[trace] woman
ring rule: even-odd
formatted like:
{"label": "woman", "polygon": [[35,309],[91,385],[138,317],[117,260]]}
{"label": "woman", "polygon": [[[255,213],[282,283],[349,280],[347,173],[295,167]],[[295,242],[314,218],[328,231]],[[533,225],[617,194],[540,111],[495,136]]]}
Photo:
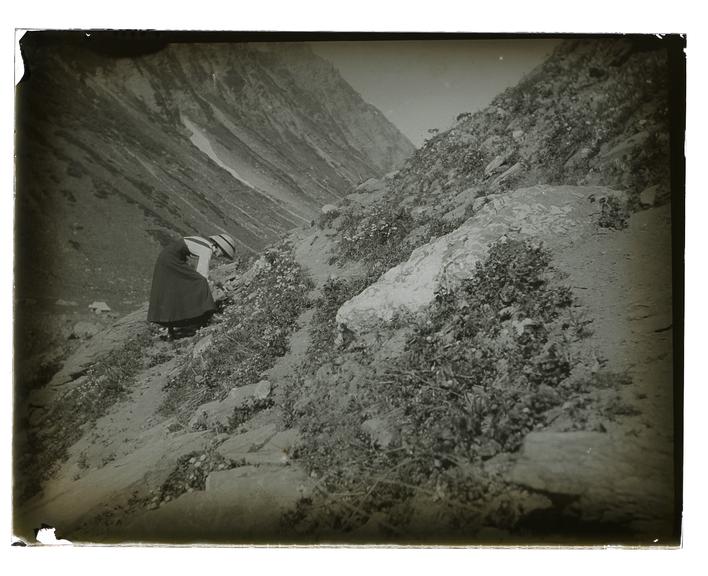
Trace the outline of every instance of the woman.
{"label": "woman", "polygon": [[[175,328],[185,328],[193,332],[196,328],[205,324],[216,309],[208,280],[209,263],[213,255],[222,255],[233,260],[235,253],[235,244],[233,238],[225,233],[206,238],[193,236],[174,241],[162,250],[155,265],[148,314],[148,321],[157,323],[168,328],[169,338],[175,338]],[[188,259],[191,255],[198,258],[196,269],[190,265]]]}

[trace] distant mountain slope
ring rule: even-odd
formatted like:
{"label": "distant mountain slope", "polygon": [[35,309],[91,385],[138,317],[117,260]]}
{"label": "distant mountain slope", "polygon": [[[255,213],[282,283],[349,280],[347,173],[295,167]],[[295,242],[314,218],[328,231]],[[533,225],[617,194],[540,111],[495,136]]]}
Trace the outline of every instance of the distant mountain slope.
{"label": "distant mountain slope", "polygon": [[340,199],[355,183],[391,170],[414,150],[412,144],[377,110],[364,102],[333,68],[303,44],[171,44],[151,53],[122,58],[93,49],[97,35],[30,33],[21,43],[28,73],[17,90],[17,218],[18,296],[43,301],[67,298],[85,303],[96,297],[121,310],[145,299],[155,255],[168,236],[226,231],[235,236],[245,254],[259,249],[287,230],[310,219],[322,204]]}

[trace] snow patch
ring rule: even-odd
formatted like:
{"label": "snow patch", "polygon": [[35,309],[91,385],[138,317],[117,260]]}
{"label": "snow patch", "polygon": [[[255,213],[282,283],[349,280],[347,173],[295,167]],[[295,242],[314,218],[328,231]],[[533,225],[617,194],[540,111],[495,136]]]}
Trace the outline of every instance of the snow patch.
{"label": "snow patch", "polygon": [[244,178],[234,169],[222,161],[215,151],[206,135],[188,118],[183,116],[181,119],[184,126],[192,133],[190,140],[196,147],[212,159],[219,166],[230,173],[235,178],[251,188],[255,188],[249,181]]}

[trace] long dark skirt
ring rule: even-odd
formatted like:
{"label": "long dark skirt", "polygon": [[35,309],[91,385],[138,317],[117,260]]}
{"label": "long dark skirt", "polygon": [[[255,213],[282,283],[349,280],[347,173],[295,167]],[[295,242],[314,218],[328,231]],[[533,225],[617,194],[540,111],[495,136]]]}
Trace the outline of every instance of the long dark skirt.
{"label": "long dark skirt", "polygon": [[195,325],[206,322],[216,309],[207,280],[188,264],[189,251],[182,239],[167,245],[159,255],[155,265],[147,320],[169,327]]}

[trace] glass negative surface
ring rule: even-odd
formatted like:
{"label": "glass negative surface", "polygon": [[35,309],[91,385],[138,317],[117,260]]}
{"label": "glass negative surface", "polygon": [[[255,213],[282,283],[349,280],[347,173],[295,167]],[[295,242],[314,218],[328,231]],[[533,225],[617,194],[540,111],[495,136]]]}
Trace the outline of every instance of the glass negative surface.
{"label": "glass negative surface", "polygon": [[[292,35],[95,32],[28,32],[20,42],[26,74],[16,88],[16,127],[14,532],[18,540],[35,544],[35,530],[54,526],[57,537],[76,543],[324,543],[442,545],[678,545],[680,533],[683,252],[684,39],[668,36],[541,37]],[[233,261],[208,237],[220,234],[237,247]],[[184,237],[201,237],[208,252],[190,251]],[[171,305],[164,318],[153,311]]]}

